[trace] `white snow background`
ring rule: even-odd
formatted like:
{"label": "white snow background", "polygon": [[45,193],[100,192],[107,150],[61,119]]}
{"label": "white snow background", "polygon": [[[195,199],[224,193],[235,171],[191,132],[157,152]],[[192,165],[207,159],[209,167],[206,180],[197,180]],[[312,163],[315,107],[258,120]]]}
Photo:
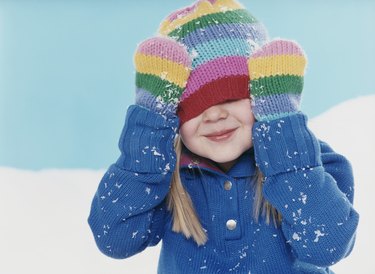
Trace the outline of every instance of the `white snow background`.
{"label": "white snow background", "polygon": [[[105,170],[53,170],[31,171],[0,167],[0,274],[23,274],[32,273],[45,274],[88,273],[92,274],[156,273],[160,245],[147,249],[141,253],[125,260],[114,260],[100,253],[96,246],[87,222],[91,201],[100,180]],[[337,273],[375,273],[372,249],[375,245],[375,222],[373,218],[375,179],[374,157],[375,151],[375,95],[350,100],[338,105],[310,121],[310,127],[319,138],[325,140],[338,152],[348,157],[353,165],[355,177],[355,206],[361,217],[357,235],[356,245],[351,255],[331,268]]]}

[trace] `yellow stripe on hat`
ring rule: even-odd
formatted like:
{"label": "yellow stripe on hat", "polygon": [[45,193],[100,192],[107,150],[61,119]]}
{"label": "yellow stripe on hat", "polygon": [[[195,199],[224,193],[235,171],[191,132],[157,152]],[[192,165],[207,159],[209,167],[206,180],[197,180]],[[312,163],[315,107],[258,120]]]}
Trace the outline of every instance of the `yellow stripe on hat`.
{"label": "yellow stripe on hat", "polygon": [[164,80],[164,79],[177,85],[184,89],[185,86],[190,73],[190,69],[183,65],[157,56],[153,56],[147,55],[141,53],[137,53],[134,58],[135,66],[137,72],[147,74],[151,74],[159,77]]}
{"label": "yellow stripe on hat", "polygon": [[176,19],[171,22],[167,19],[162,22],[160,26],[159,33],[163,35],[167,35],[174,30],[183,25],[193,20],[205,15],[214,13],[223,12],[231,10],[243,9],[243,6],[233,0],[217,0],[213,5],[208,1],[202,1],[198,3],[196,8],[193,12],[188,14],[185,16]]}
{"label": "yellow stripe on hat", "polygon": [[279,75],[289,75],[304,76],[304,71],[306,63],[306,59],[304,56],[296,55],[278,55],[274,56],[265,57],[250,59],[248,64],[250,77],[252,80],[264,77]]}

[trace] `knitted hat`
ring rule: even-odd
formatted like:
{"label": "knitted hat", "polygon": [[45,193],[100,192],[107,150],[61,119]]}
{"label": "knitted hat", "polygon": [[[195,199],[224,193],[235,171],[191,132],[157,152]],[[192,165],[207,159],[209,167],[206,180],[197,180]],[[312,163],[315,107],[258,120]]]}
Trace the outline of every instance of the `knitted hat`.
{"label": "knitted hat", "polygon": [[200,0],[190,6],[175,12],[168,16],[161,24],[159,32],[162,36],[167,36],[183,44],[186,48],[192,60],[192,69],[185,88],[181,95],[177,113],[180,119],[181,124],[197,116],[211,106],[230,100],[249,98],[249,76],[247,62],[248,58],[254,50],[254,45],[262,45],[268,40],[266,28],[237,2],[233,0]]}

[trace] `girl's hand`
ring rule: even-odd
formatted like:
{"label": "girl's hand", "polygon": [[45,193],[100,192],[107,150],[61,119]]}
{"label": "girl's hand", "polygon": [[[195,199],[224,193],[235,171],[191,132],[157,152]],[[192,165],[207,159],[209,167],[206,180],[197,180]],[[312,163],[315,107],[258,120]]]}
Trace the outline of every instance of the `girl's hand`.
{"label": "girl's hand", "polygon": [[165,116],[170,117],[175,115],[180,96],[184,89],[191,70],[191,60],[185,47],[174,40],[164,37],[154,37],[144,41],[138,46],[134,57],[134,61],[136,70],[136,104],[140,105]]}
{"label": "girl's hand", "polygon": [[304,73],[307,61],[305,54],[299,45],[293,41],[281,40],[273,40],[255,51],[250,57],[248,63],[250,79],[250,90],[252,105],[252,110],[255,117],[258,121],[266,121],[284,117],[299,111],[300,107],[301,94],[303,89]]}

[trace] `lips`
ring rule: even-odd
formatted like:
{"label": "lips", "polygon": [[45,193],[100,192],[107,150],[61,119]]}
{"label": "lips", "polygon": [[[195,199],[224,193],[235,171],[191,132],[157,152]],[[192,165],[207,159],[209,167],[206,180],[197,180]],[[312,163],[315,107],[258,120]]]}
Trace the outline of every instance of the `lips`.
{"label": "lips", "polygon": [[237,129],[238,128],[233,128],[231,129],[227,129],[215,132],[205,135],[204,136],[209,139],[216,142],[221,141],[225,141],[229,139],[235,132]]}

